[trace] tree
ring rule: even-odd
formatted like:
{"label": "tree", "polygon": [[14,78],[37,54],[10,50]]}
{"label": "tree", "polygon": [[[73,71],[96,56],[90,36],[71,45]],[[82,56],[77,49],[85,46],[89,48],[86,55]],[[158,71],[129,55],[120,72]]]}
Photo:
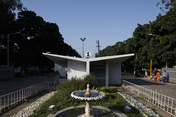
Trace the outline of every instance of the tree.
{"label": "tree", "polygon": [[13,33],[15,32],[14,29],[15,15],[16,17],[15,10],[20,11],[22,8],[22,2],[21,4],[20,0],[0,0],[0,17],[1,15],[0,22],[0,47],[1,59],[0,64],[2,65],[6,65],[7,61],[6,62],[7,58],[6,59],[7,55],[6,50],[7,48],[7,34]]}
{"label": "tree", "polygon": [[15,20],[15,10],[21,10],[22,8],[22,2],[21,4],[20,0],[0,0],[0,17],[1,15],[0,22],[0,43],[5,46],[6,46],[6,38],[5,38],[7,34],[14,33],[12,29],[13,29],[13,24]]}
{"label": "tree", "polygon": [[[18,0],[0,0],[0,14],[2,17],[0,20],[0,26],[1,24],[0,30],[1,34],[0,35],[0,52],[3,57],[1,57],[0,65],[2,65],[6,64],[6,52],[3,50],[6,50],[7,42],[6,40],[7,34],[15,33],[20,31],[20,34],[16,34],[12,36],[11,35],[9,39],[10,47],[10,63],[12,63],[12,65],[17,67],[21,65],[24,70],[26,67],[35,66],[39,66],[40,68],[49,67],[53,67],[54,64],[48,59],[44,56],[42,54],[43,52],[47,52],[49,51],[55,54],[65,55],[76,56],[80,57],[80,55],[69,45],[65,43],[63,38],[60,32],[59,33],[59,28],[56,23],[51,23],[44,21],[42,17],[36,15],[36,13],[32,11],[28,11],[25,7],[23,11],[22,8],[22,3]],[[14,10],[21,10],[18,14],[18,18],[16,19]]]}
{"label": "tree", "polygon": [[[165,5],[165,9],[174,8],[176,8],[176,0],[161,0],[161,2],[157,2],[156,6],[158,6],[160,4],[164,4]],[[161,11],[163,11],[164,13],[163,7],[160,7]]]}
{"label": "tree", "polygon": [[[167,63],[169,67],[171,67],[176,64],[176,46],[175,48],[176,42],[176,8],[170,8],[170,9],[166,14],[162,16],[161,14],[158,15],[156,20],[152,22],[149,22],[149,24],[143,24],[145,25],[138,24],[134,32],[133,33],[133,37],[126,40],[122,42],[118,42],[114,45],[113,46],[109,46],[102,50],[101,53],[102,56],[115,55],[126,53],[135,53],[134,57],[130,58],[130,60],[126,61],[125,64],[136,67],[137,68],[144,68],[148,69],[149,67],[149,62],[152,58],[153,64],[153,68],[160,68],[164,67]],[[152,36],[148,34],[153,34],[153,36]]]}
{"label": "tree", "polygon": [[18,53],[16,54],[16,58],[15,60],[16,66],[23,66],[23,68],[30,66],[39,66],[40,68],[49,67],[53,67],[53,62],[52,62],[44,56],[42,54],[43,52],[47,52],[49,51],[54,54],[81,56],[71,47],[64,43],[64,40],[62,36],[59,31],[59,27],[54,23],[45,22],[42,17],[36,15],[36,13],[32,11],[24,11],[19,12],[17,21],[16,19],[16,24],[18,28],[18,30],[21,30],[21,35],[19,38],[13,39],[15,42],[18,48]]}

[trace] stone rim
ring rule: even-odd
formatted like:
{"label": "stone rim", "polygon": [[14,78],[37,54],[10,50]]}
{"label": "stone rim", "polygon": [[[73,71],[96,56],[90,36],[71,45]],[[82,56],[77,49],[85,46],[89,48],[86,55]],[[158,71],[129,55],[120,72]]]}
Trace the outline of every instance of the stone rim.
{"label": "stone rim", "polygon": [[92,97],[83,97],[74,95],[75,93],[82,92],[86,92],[86,90],[79,90],[75,91],[71,93],[71,97],[73,97],[73,98],[87,101],[93,100],[97,100],[101,99],[105,97],[105,93],[104,93],[100,91],[90,90],[90,92],[96,92],[102,94],[100,96]]}

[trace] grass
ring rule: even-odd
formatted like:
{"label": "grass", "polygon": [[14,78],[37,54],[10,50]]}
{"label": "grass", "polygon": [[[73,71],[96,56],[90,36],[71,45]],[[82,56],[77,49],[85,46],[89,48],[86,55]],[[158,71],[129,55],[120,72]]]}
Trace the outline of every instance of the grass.
{"label": "grass", "polygon": [[[66,107],[72,106],[85,105],[85,101],[77,100],[71,97],[70,95],[72,91],[79,90],[81,89],[82,90],[86,89],[86,82],[83,80],[74,78],[70,80],[58,85],[58,92],[48,100],[41,105],[39,110],[35,111],[33,115],[30,116],[33,117],[47,117],[50,113],[54,113]],[[129,104],[123,97],[116,93],[117,91],[117,87],[113,86],[111,87],[98,87],[99,90],[104,92],[106,95],[106,97],[100,100],[95,101],[91,101],[90,104],[92,106],[104,106],[110,109],[113,109],[118,110],[126,114],[127,116],[128,117],[143,117],[143,115],[136,109]],[[129,114],[124,111],[124,107],[128,105],[132,108],[132,110]],[[47,108],[51,105],[55,105],[55,109],[50,112]]]}

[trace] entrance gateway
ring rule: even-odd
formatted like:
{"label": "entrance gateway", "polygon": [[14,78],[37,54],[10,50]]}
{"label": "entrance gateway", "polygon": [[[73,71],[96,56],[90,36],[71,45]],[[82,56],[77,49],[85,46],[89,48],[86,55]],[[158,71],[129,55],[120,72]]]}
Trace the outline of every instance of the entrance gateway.
{"label": "entrance gateway", "polygon": [[53,54],[43,53],[45,56],[55,63],[54,71],[58,71],[62,77],[63,76],[67,77],[67,79],[71,79],[73,77],[82,78],[90,73],[94,73],[98,81],[98,85],[102,86],[117,85],[121,85],[122,81],[121,76],[121,63],[125,61],[131,57],[134,56],[134,53],[130,54],[117,55],[113,56],[99,57],[95,58],[91,58],[87,59],[88,58],[82,58],[67,56]]}

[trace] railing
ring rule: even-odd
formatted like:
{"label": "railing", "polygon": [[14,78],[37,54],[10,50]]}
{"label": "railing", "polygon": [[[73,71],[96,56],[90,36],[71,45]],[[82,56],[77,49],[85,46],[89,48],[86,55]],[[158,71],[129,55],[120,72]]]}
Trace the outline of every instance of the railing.
{"label": "railing", "polygon": [[0,114],[1,114],[10,109],[23,102],[27,100],[26,99],[36,94],[41,91],[46,90],[56,90],[56,86],[58,85],[50,82],[41,82],[43,83],[36,84],[26,88],[24,88],[20,90],[18,90],[14,92],[10,93],[0,96]]}
{"label": "railing", "polygon": [[161,109],[172,115],[176,117],[176,99],[165,95],[149,89],[142,87],[133,83],[129,82],[125,80],[123,80],[122,86],[131,91],[142,97],[151,103],[155,105]]}

